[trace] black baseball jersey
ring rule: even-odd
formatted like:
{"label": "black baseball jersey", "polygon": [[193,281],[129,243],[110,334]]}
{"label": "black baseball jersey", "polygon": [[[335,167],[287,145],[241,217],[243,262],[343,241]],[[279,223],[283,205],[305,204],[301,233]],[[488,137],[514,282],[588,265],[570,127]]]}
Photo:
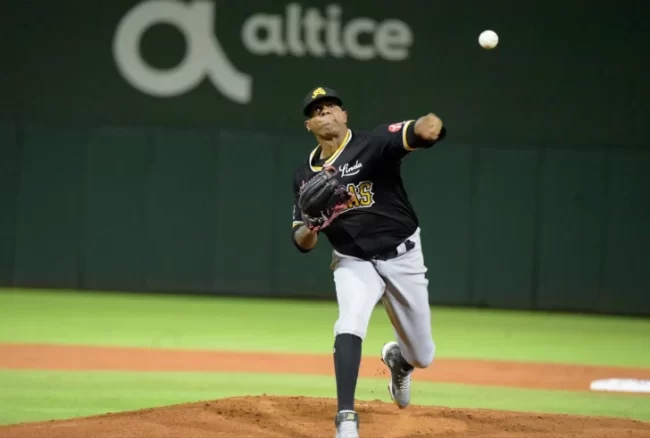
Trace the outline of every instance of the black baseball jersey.
{"label": "black baseball jersey", "polygon": [[327,227],[318,233],[325,234],[333,248],[342,254],[367,259],[393,249],[414,233],[419,225],[417,216],[404,189],[400,171],[401,161],[406,155],[418,149],[431,147],[446,137],[446,127],[442,130],[438,140],[426,142],[414,134],[415,120],[409,120],[404,122],[380,125],[371,130],[361,131],[348,129],[345,139],[335,152],[325,160],[320,158],[321,147],[317,146],[305,161],[295,169],[293,184],[294,198],[292,236],[303,223],[300,210],[297,204],[299,190],[302,184],[321,171],[324,164],[331,165],[338,169],[338,176],[351,195],[347,208]]}

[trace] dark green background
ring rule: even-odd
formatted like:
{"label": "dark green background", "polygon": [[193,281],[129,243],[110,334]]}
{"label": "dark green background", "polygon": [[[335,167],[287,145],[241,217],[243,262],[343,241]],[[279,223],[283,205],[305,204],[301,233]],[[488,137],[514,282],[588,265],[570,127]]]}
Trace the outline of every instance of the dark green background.
{"label": "dark green background", "polygon": [[[251,105],[237,105],[224,98],[206,80],[194,92],[175,98],[163,99],[142,95],[119,76],[112,57],[111,44],[117,22],[137,1],[115,0],[108,2],[5,0],[0,23],[10,38],[3,38],[3,74],[10,76],[0,83],[3,98],[0,115],[68,123],[172,125],[295,131],[301,128],[300,104],[307,91],[324,83],[338,89],[345,98],[354,124],[364,126],[412,117],[431,110],[440,114],[454,131],[454,142],[470,143],[587,146],[604,143],[615,147],[647,145],[650,134],[647,119],[650,97],[648,49],[650,38],[647,22],[650,6],[644,1],[611,2],[582,0],[459,2],[454,0],[381,2],[367,0],[342,4],[344,22],[363,15],[378,20],[396,17],[409,23],[415,36],[409,62],[361,61],[330,58],[254,56],[243,47],[239,30],[246,17],[259,12],[282,14],[287,3],[278,1],[238,2],[216,1],[215,33],[236,68],[253,76],[254,100]],[[182,57],[185,45],[182,36],[170,26],[162,25],[152,28],[143,38],[142,47],[146,58],[156,66],[174,66]],[[483,29],[496,29],[501,39],[498,50],[484,51],[476,41]],[[310,1],[300,4],[324,9],[330,2]]]}
{"label": "dark green background", "polygon": [[[118,74],[111,56],[111,38],[116,22],[134,2],[109,2],[10,1],[3,8],[0,23],[5,33],[0,85],[0,285],[153,291],[334,296],[326,241],[308,256],[296,252],[290,241],[292,169],[315,144],[303,129],[299,102],[314,85],[335,86],[344,97],[353,127],[367,127],[436,111],[449,127],[449,138],[437,148],[412,154],[403,162],[406,185],[421,220],[432,303],[518,308],[582,310],[650,315],[650,167],[648,26],[644,22],[650,8],[646,2],[615,3],[576,1],[459,3],[450,1],[384,3],[360,2],[343,6],[345,21],[353,17],[398,18],[408,22],[416,37],[410,60],[402,62],[252,56],[240,43],[239,31],[244,18],[256,12],[283,13],[285,2],[227,4],[217,0],[216,33],[233,64],[254,77],[254,101],[242,106],[226,100],[207,81],[187,95],[164,99],[149,97],[130,87]],[[151,62],[171,66],[183,55],[184,40],[171,28],[159,25],[145,36],[142,47]],[[477,45],[478,33],[487,28],[497,30],[501,39],[498,49],[486,52]],[[328,2],[302,3],[323,8]]]}

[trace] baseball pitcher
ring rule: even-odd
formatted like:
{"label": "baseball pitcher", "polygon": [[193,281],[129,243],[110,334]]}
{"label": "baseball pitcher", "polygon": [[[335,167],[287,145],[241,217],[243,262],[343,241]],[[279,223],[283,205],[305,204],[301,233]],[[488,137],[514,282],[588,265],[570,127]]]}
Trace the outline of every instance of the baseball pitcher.
{"label": "baseball pitcher", "polygon": [[321,233],[325,235],[333,248],[332,266],[339,312],[334,328],[334,363],[336,379],[338,410],[334,420],[337,438],[359,438],[359,417],[355,410],[354,400],[362,352],[362,344],[374,308],[381,299],[394,327],[395,340],[384,344],[380,357],[392,374],[387,388],[391,398],[399,408],[406,408],[410,401],[411,374],[415,368],[426,368],[434,359],[435,347],[432,337],[426,268],[423,258],[418,219],[408,199],[400,174],[401,159],[416,151],[429,148],[446,138],[446,130],[440,118],[430,113],[413,120],[381,125],[366,131],[348,128],[342,100],[332,88],[318,87],[307,94],[303,103],[306,129],[314,135],[318,144],[305,161],[295,170],[293,184],[294,197],[292,239],[298,250],[305,253],[314,248]]}

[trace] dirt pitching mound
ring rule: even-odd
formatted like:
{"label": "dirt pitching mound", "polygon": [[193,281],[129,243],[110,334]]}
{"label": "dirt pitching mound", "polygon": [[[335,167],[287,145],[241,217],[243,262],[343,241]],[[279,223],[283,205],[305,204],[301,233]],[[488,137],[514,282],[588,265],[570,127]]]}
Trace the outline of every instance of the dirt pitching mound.
{"label": "dirt pitching mound", "polygon": [[[0,437],[22,438],[33,437],[67,438],[180,437],[188,438],[243,437],[277,437],[332,438],[334,434],[333,417],[336,407],[335,400],[297,397],[261,397],[242,397],[103,415],[69,420],[29,423],[0,427]],[[365,438],[483,437],[515,438],[568,437],[601,438],[622,437],[633,438],[650,437],[650,423],[620,419],[520,413],[485,410],[465,410],[431,407],[411,406],[405,410],[399,410],[394,405],[377,401],[369,402],[359,401],[357,406],[361,421],[360,435]]]}

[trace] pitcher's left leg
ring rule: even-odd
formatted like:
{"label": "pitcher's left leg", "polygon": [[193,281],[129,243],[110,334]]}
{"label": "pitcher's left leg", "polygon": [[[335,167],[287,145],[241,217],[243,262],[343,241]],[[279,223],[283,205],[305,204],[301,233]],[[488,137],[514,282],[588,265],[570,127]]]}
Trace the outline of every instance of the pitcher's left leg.
{"label": "pitcher's left leg", "polygon": [[435,346],[432,334],[428,287],[428,283],[418,231],[410,240],[416,244],[410,251],[394,259],[377,262],[377,269],[386,284],[386,292],[383,301],[387,313],[393,325],[397,341],[385,344],[382,350],[382,359],[391,371],[391,381],[388,388],[392,398],[400,408],[405,408],[410,402],[410,392],[411,374],[414,368],[427,368],[432,362],[435,355]]}

